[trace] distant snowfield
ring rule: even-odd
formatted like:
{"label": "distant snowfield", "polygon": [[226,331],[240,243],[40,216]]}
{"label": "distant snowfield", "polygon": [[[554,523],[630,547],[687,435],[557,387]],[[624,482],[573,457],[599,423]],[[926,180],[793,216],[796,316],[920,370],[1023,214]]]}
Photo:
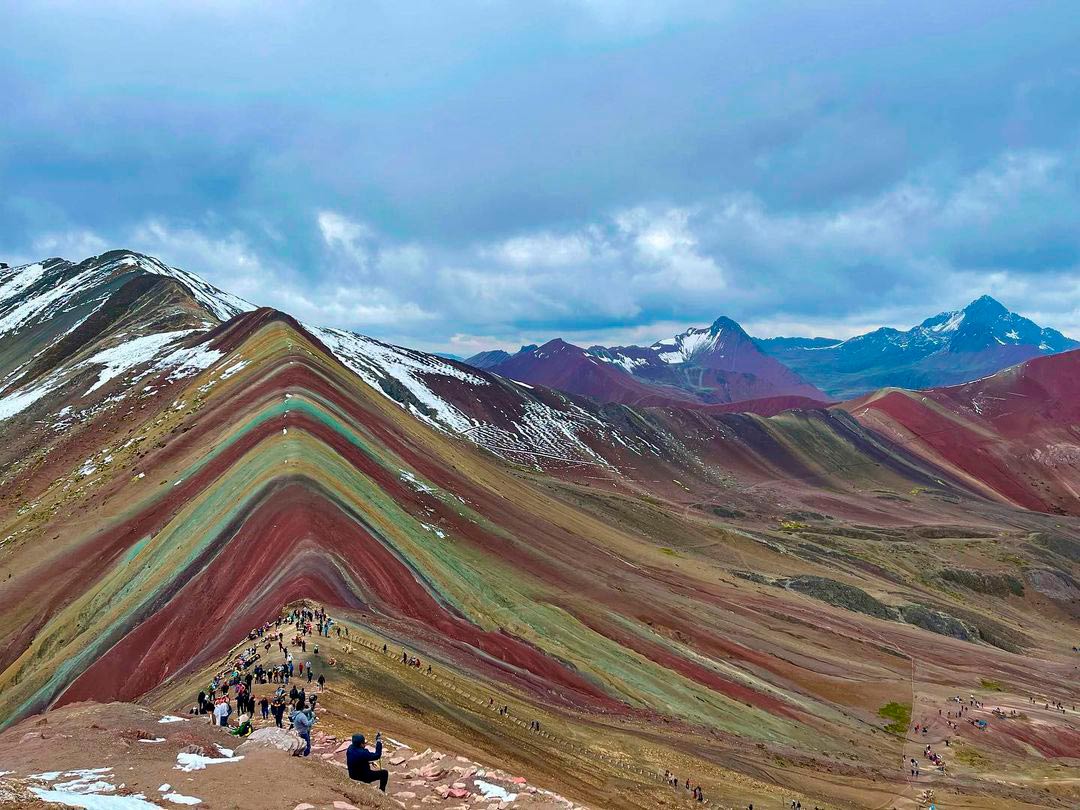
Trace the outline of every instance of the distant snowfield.
{"label": "distant snowfield", "polygon": [[[588,445],[593,438],[633,449],[633,443],[618,435],[585,410],[568,401],[556,408],[541,401],[523,385],[515,389],[520,399],[486,418],[471,416],[468,389],[493,385],[492,379],[457,366],[436,356],[387,344],[349,331],[304,325],[369,386],[434,428],[461,436],[508,460],[540,466],[552,463],[609,464]],[[196,276],[140,254],[124,253],[96,263],[55,265],[33,264],[0,272],[0,335],[41,323],[78,304],[82,321],[109,300],[104,294],[88,301],[87,295],[131,268],[180,280],[213,318],[223,321],[255,308],[251,303],[217,289]],[[166,372],[169,383],[198,374],[222,358],[224,354],[203,344],[177,346],[200,330],[187,329],[132,336],[22,388],[13,388],[0,398],[0,420],[8,419],[24,411],[86,369],[96,369],[98,378],[81,394],[86,397],[118,379],[128,388],[151,374]],[[431,382],[439,377],[461,386],[462,396],[448,398],[437,393]],[[241,361],[219,377],[224,379],[247,365]]]}
{"label": "distant snowfield", "polygon": [[138,337],[101,352],[82,362],[80,366],[102,365],[97,382],[84,393],[88,394],[104,385],[110,380],[129,370],[145,363],[149,363],[166,346],[192,333],[192,329],[179,331],[158,333]]}
{"label": "distant snowfield", "polygon": [[[473,418],[433,391],[426,378],[441,375],[474,387],[492,385],[485,377],[461,369],[438,357],[387,344],[350,332],[304,324],[305,328],[322,341],[344,365],[353,371],[373,389],[410,412],[417,418],[442,431],[458,434],[501,457],[519,463],[525,461],[539,466],[553,462],[608,466],[608,462],[587,444],[583,437],[590,432],[629,447],[628,443],[583,409],[568,403],[565,410],[557,410],[524,394],[519,413],[506,413],[506,427]],[[421,407],[412,402],[404,403],[389,394],[380,382],[395,382],[407,391]]]}
{"label": "distant snowfield", "polygon": [[[99,263],[87,262],[84,266],[68,263],[36,263],[0,270],[0,337],[31,328],[78,308],[80,315],[73,323],[67,315],[64,334],[69,334],[108,301],[108,294],[94,296],[94,292],[123,272],[136,268],[151,274],[175,278],[186,286],[195,298],[213,318],[223,321],[255,308],[252,304],[212,286],[194,275],[139,254],[125,253]],[[200,345],[168,350],[171,345],[197,331],[190,329],[137,336],[102,351],[72,366],[56,370],[48,377],[21,388],[13,388],[0,398],[0,420],[6,420],[22,412],[63,384],[82,369],[100,365],[97,379],[82,395],[91,394],[114,379],[137,369],[143,369],[127,382],[132,384],[152,373],[168,370],[170,382],[196,374],[220,359],[222,353]],[[17,384],[20,368],[6,377],[7,387]],[[206,327],[214,325],[208,317]],[[51,347],[43,346],[39,355]]]}

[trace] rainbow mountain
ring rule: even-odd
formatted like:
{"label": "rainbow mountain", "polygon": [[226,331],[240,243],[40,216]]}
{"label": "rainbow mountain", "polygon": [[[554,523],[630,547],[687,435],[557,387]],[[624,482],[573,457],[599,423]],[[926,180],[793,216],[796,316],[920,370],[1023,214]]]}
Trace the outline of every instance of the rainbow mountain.
{"label": "rainbow mountain", "polygon": [[[279,311],[258,308],[147,256],[117,250],[76,264],[55,259],[0,271],[0,713],[3,725],[76,701],[128,701],[181,711],[213,668],[283,605],[306,599],[324,606],[369,645],[339,655],[356,702],[342,723],[375,713],[396,735],[454,744],[592,807],[680,806],[656,772],[692,773],[719,808],[801,797],[804,807],[914,807],[927,788],[898,765],[923,749],[908,723],[930,721],[939,735],[938,709],[957,693],[1024,709],[1024,718],[951,730],[950,772],[930,785],[957,807],[1066,807],[1079,797],[1069,770],[1080,756],[1079,716],[1035,711],[1029,700],[1077,702],[1080,623],[1080,416],[1076,409],[1077,352],[1039,359],[962,387],[920,392],[886,390],[848,403],[766,416],[712,409],[605,404],[341,330],[306,325]],[[462,686],[438,696],[377,659],[380,644],[414,653]],[[523,739],[479,706],[489,694],[542,721],[547,734]]]}

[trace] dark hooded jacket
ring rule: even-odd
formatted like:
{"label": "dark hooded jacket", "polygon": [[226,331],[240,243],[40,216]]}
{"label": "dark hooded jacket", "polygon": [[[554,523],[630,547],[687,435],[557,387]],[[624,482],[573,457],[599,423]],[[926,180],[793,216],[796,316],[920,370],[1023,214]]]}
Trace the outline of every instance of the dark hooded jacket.
{"label": "dark hooded jacket", "polygon": [[347,766],[351,779],[370,774],[370,763],[380,759],[382,752],[382,740],[377,740],[374,751],[369,751],[364,744],[364,739],[362,735],[354,735],[352,743],[346,752]]}

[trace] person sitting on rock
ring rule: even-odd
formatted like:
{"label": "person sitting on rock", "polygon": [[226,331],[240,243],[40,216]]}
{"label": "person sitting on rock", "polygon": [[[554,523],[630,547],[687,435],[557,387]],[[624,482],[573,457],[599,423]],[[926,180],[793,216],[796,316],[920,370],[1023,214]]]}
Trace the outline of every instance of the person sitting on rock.
{"label": "person sitting on rock", "polygon": [[250,720],[249,715],[245,713],[238,718],[238,726],[230,731],[230,734],[241,737],[245,737],[251,734],[253,729]]}
{"label": "person sitting on rock", "polygon": [[366,749],[364,735],[359,733],[353,735],[351,744],[346,752],[348,772],[351,779],[367,783],[379,781],[380,791],[386,792],[389,775],[387,769],[371,770],[371,763],[380,759],[382,752],[381,731],[375,737],[375,748],[373,752]]}

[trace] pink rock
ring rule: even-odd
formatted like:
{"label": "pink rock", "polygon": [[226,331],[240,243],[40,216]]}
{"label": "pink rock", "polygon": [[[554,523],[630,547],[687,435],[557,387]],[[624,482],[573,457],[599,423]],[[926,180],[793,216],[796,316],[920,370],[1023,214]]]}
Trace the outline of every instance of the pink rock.
{"label": "pink rock", "polygon": [[447,792],[447,796],[451,798],[466,798],[470,795],[469,791],[463,788],[450,788]]}
{"label": "pink rock", "polygon": [[396,766],[400,765],[406,762],[406,757],[397,756],[399,757],[394,757],[389,760],[389,764]]}
{"label": "pink rock", "polygon": [[334,753],[340,753],[346,751],[350,747],[351,743],[349,742],[343,742],[335,748]]}
{"label": "pink rock", "polygon": [[402,800],[408,800],[416,798],[416,793],[409,791],[401,791],[392,795],[396,798]]}
{"label": "pink rock", "polygon": [[351,804],[340,800],[333,801],[333,807],[337,810],[358,810],[360,809]]}
{"label": "pink rock", "polygon": [[463,789],[467,787],[466,783],[464,782],[459,782],[461,781],[453,783],[452,787],[456,789]]}
{"label": "pink rock", "polygon": [[315,810],[315,806],[311,804],[307,803],[302,803],[295,806],[294,810]]}
{"label": "pink rock", "polygon": [[510,783],[517,784],[526,784],[527,780],[523,777],[514,777],[510,779]]}

